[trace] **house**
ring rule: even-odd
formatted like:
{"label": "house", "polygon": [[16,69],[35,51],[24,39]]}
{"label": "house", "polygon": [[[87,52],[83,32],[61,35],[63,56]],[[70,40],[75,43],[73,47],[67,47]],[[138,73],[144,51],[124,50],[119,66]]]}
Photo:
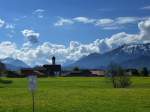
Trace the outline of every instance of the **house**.
{"label": "house", "polygon": [[94,75],[100,76],[101,77],[105,76],[105,72],[106,73],[104,70],[94,69],[89,71]]}
{"label": "house", "polygon": [[23,68],[25,69],[21,69],[21,74],[24,76],[37,75],[33,72],[35,71],[31,68]]}
{"label": "house", "polygon": [[84,70],[76,70],[68,72],[66,75],[63,76],[72,77],[98,77],[100,75],[94,74],[89,70],[87,68],[86,70],[82,69]]}
{"label": "house", "polygon": [[[81,71],[71,71],[70,73],[65,75],[65,76],[70,77],[93,77],[94,75],[90,73],[85,73]],[[95,74],[95,76],[96,76],[96,75]]]}

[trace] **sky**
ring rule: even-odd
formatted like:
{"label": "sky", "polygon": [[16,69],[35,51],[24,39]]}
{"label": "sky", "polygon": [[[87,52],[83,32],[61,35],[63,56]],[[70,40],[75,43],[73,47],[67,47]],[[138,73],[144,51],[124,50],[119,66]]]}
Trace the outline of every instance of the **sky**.
{"label": "sky", "polygon": [[52,56],[56,56],[57,62],[61,64],[77,60],[92,53],[104,53],[117,47],[124,44],[137,43],[141,43],[150,42],[150,0],[0,0],[0,59],[3,59],[7,57],[11,57],[17,59],[19,59],[32,66],[35,65],[39,65],[47,63],[50,63],[50,59]]}

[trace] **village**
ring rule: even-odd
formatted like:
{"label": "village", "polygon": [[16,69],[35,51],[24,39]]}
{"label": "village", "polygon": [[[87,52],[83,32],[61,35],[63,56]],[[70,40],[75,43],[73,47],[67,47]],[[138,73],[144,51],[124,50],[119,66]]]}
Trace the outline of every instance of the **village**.
{"label": "village", "polygon": [[[1,76],[13,78],[21,78],[28,77],[30,75],[36,75],[38,77],[102,77],[109,76],[108,70],[102,69],[81,69],[77,67],[75,67],[71,69],[67,70],[63,69],[61,65],[57,64],[56,63],[56,57],[53,56],[51,59],[52,64],[46,64],[42,66],[38,66],[31,68],[23,68],[17,71],[5,70],[0,70],[2,71],[2,75]],[[138,73],[139,74],[137,69],[126,69],[125,71],[127,75],[132,76],[137,75],[138,77]]]}
{"label": "village", "polygon": [[17,77],[19,78],[23,77],[22,78],[26,77],[30,75],[36,75],[38,77],[73,77],[77,76],[86,77],[104,77],[106,72],[105,70],[97,69],[91,69],[93,70],[85,69],[80,69],[77,67],[75,67],[69,70],[63,70],[62,66],[58,64],[56,64],[56,58],[53,56],[51,60],[52,62],[52,64],[46,64],[42,66],[38,66],[31,68],[22,68],[21,70],[17,71],[7,71],[7,75],[5,75],[6,77],[17,78]]}

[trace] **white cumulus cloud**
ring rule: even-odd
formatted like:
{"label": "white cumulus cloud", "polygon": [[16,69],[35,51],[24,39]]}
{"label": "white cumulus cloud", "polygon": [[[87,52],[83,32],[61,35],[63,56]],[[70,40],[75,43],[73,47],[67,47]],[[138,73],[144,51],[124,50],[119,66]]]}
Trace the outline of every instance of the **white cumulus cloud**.
{"label": "white cumulus cloud", "polygon": [[83,23],[87,24],[88,23],[92,23],[96,21],[94,19],[90,19],[86,17],[76,17],[72,19],[74,20],[74,21]]}
{"label": "white cumulus cloud", "polygon": [[150,10],[150,5],[146,6],[145,6],[140,9],[144,10]]}
{"label": "white cumulus cloud", "polygon": [[54,25],[54,26],[58,26],[69,25],[74,23],[72,20],[63,18],[62,17],[60,18],[59,19]]}
{"label": "white cumulus cloud", "polygon": [[13,57],[13,54],[16,54],[17,48],[15,43],[8,41],[4,41],[0,43],[0,59],[3,58],[9,57]]}
{"label": "white cumulus cloud", "polygon": [[5,25],[5,21],[1,19],[0,20],[0,28],[1,28]]}
{"label": "white cumulus cloud", "polygon": [[44,16],[44,14],[45,10],[43,9],[38,9],[34,10],[33,14],[37,16],[39,18],[43,18]]}
{"label": "white cumulus cloud", "polygon": [[119,24],[124,24],[135,23],[145,18],[133,17],[119,17],[117,18],[116,19],[116,23]]}
{"label": "white cumulus cloud", "polygon": [[100,19],[96,21],[96,25],[98,25],[102,26],[109,25],[113,24],[114,20],[113,19],[103,18],[105,19]]}
{"label": "white cumulus cloud", "polygon": [[40,34],[32,30],[26,29],[22,31],[23,36],[31,43],[38,43],[39,40],[38,39],[40,35]]}

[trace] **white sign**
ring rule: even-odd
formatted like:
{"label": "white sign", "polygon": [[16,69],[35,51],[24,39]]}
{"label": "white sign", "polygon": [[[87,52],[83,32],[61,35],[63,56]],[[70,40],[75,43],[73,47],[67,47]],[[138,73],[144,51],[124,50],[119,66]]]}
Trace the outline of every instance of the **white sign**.
{"label": "white sign", "polygon": [[37,86],[37,76],[32,75],[28,77],[29,79],[29,87],[30,91],[34,92],[36,90]]}

